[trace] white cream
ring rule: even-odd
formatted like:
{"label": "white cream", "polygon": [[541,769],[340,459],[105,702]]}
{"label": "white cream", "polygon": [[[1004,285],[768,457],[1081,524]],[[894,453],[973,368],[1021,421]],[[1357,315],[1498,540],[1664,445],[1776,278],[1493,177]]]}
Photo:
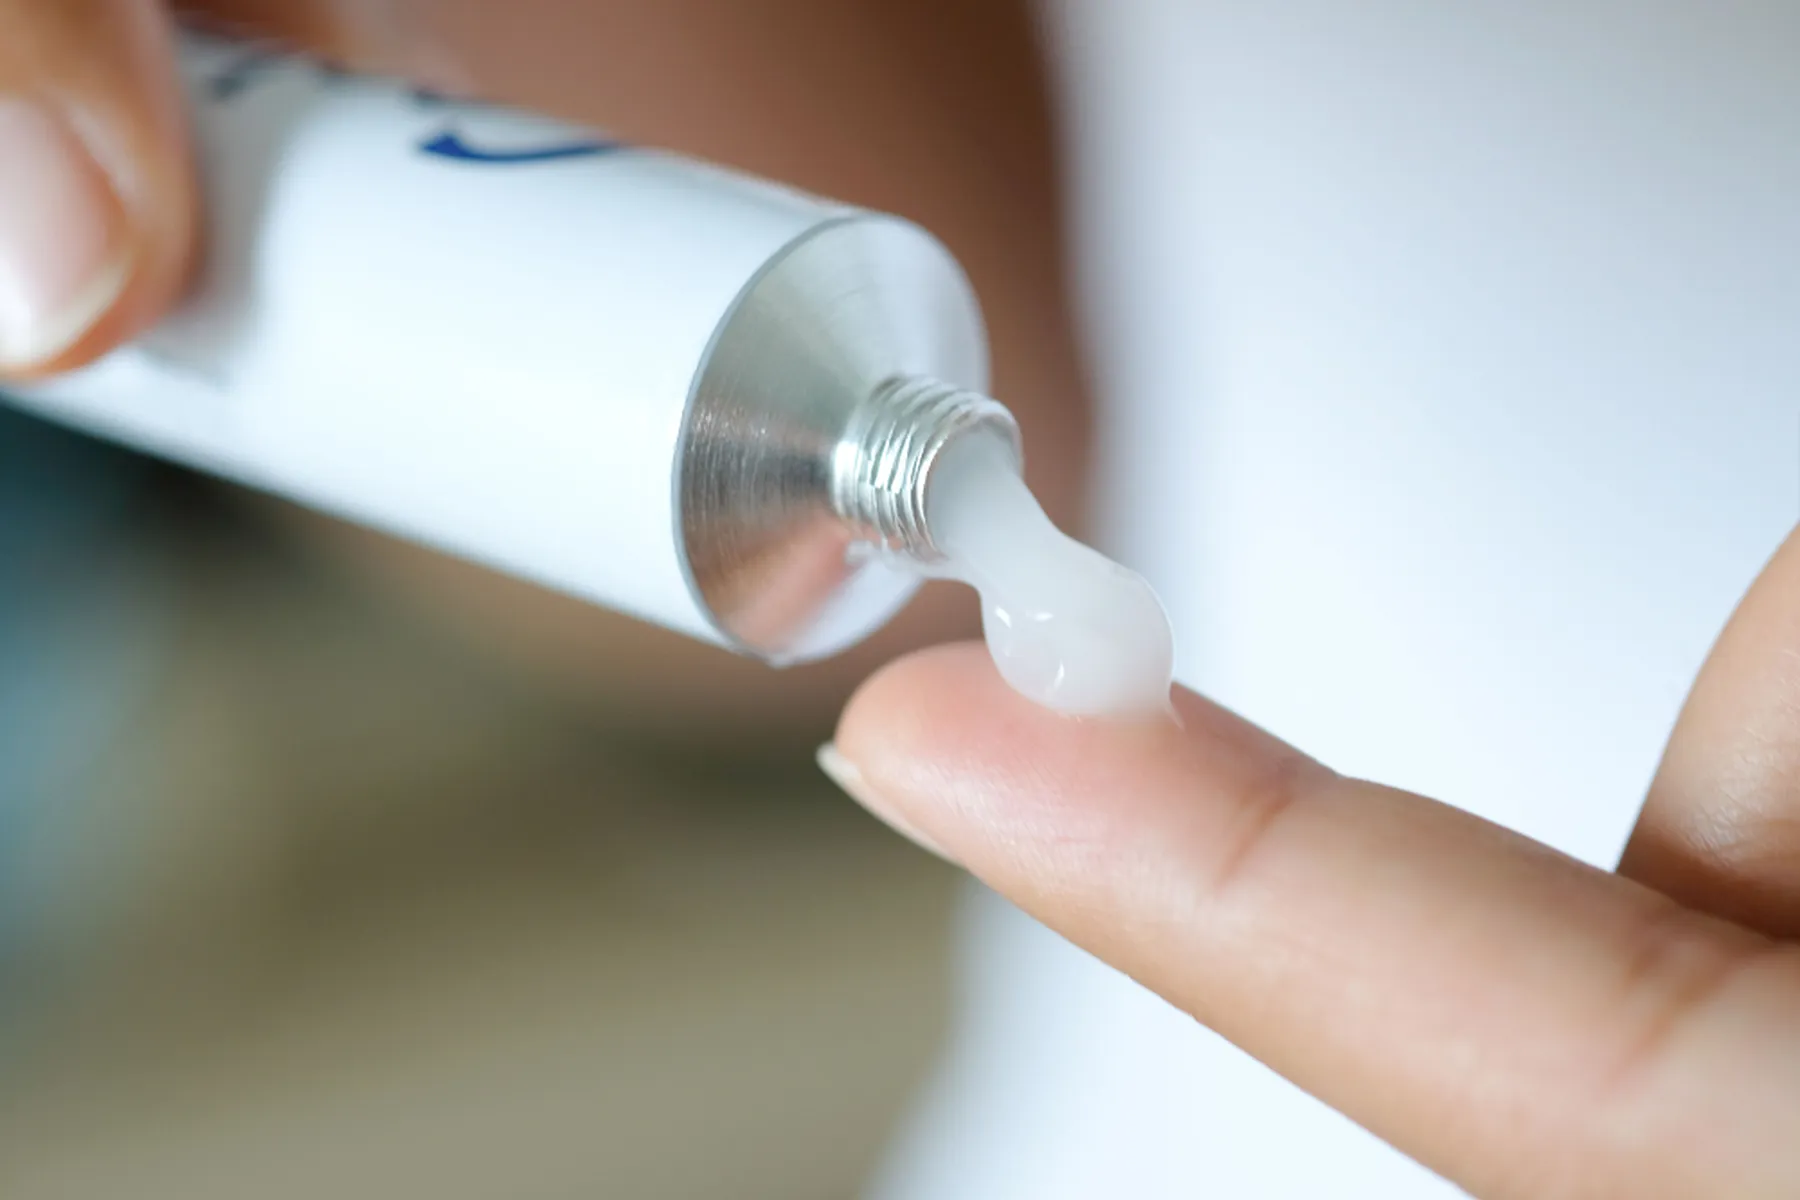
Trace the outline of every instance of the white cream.
{"label": "white cream", "polygon": [[934,467],[926,498],[926,514],[934,543],[946,557],[934,572],[972,585],[980,593],[987,645],[1001,674],[1013,688],[1036,703],[1070,715],[1132,718],[1168,714],[1173,667],[1173,634],[1160,600],[1142,577],[1065,535],[1048,519],[1016,471],[1010,451],[996,438],[971,434],[946,447]]}

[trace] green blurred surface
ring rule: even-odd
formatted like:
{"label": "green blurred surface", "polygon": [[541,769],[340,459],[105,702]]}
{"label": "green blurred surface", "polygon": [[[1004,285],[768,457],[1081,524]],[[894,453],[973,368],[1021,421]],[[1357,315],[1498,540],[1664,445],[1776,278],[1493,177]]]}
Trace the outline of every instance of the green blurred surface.
{"label": "green blurred surface", "polygon": [[178,581],[180,633],[149,700],[111,743],[97,748],[76,802],[93,826],[105,900],[10,985],[42,1001],[19,1031],[0,1086],[0,1194],[11,1200],[57,1197],[838,1197],[852,1194],[928,1068],[947,1016],[947,929],[958,885],[952,871],[884,831],[827,786],[791,747],[752,757],[711,752],[701,730],[691,744],[633,745],[416,628],[409,620],[242,528],[196,537],[184,522],[155,574]]}

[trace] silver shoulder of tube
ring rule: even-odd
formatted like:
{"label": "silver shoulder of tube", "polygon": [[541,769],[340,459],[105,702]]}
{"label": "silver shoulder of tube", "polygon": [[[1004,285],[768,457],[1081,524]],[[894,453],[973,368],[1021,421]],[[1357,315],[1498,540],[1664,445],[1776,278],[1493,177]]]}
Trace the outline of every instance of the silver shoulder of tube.
{"label": "silver shoulder of tube", "polygon": [[987,346],[978,304],[966,277],[944,246],[915,224],[878,214],[843,209],[786,246],[746,287],[718,329],[694,380],[675,460],[675,534],[695,598],[730,645],[774,663],[796,662],[835,654],[882,626],[916,590],[921,574],[906,558],[927,562],[934,553],[923,518],[924,487],[939,449],[959,433],[978,426],[998,430],[1016,447],[1017,429],[1003,407],[986,398]]}

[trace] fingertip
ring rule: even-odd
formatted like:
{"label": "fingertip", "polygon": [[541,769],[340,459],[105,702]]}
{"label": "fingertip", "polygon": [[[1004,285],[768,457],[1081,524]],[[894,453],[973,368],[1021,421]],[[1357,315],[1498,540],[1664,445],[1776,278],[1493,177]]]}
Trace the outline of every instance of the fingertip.
{"label": "fingertip", "polygon": [[1032,706],[1005,687],[981,643],[955,643],[917,651],[885,666],[855,692],[841,717],[826,772],[860,804],[899,833],[964,866],[990,882],[1004,881],[1007,871],[994,861],[993,845],[1014,840],[996,834],[1020,801],[1035,802],[1036,792],[1020,793],[1015,784],[1022,765],[1032,761],[1040,719],[1063,720]]}
{"label": "fingertip", "polygon": [[835,744],[862,768],[897,782],[941,782],[950,767],[1044,785],[1072,775],[1089,785],[1173,769],[1207,777],[1231,762],[1292,759],[1299,754],[1281,741],[1186,688],[1174,687],[1166,715],[1117,719],[1068,716],[1033,703],[1006,685],[981,642],[939,645],[899,658],[873,675],[851,697],[840,720]]}
{"label": "fingertip", "polygon": [[104,85],[74,93],[70,100],[94,153],[111,179],[125,216],[126,277],[115,300],[58,366],[64,368],[86,363],[154,326],[183,295],[193,277],[200,246],[201,200],[191,142],[189,109],[179,73],[174,26],[159,5],[136,0],[116,0],[112,34],[102,39],[115,74]]}
{"label": "fingertip", "polygon": [[836,743],[839,749],[858,758],[908,753],[914,746],[933,744],[946,701],[961,699],[979,700],[994,684],[1004,687],[980,643],[968,642],[939,645],[910,653],[882,667],[858,688],[847,704],[838,724]]}
{"label": "fingertip", "polygon": [[7,177],[0,186],[0,368],[26,375],[62,360],[115,305],[128,284],[132,247],[126,212],[107,176],[64,111],[47,99],[0,96],[0,160],[6,163]]}
{"label": "fingertip", "polygon": [[[852,696],[840,720],[835,744],[878,787],[903,790],[927,801],[944,791],[977,779],[1000,780],[1049,768],[1100,723],[1063,716],[1031,703],[1006,686],[981,642],[944,644],[907,655],[878,671]],[[1060,754],[1046,753],[1059,740],[1065,748]]]}
{"label": "fingertip", "polygon": [[86,364],[156,322],[185,288],[194,254],[198,205],[170,30],[159,6],[140,0],[110,0],[69,6],[36,6],[7,28],[12,52],[0,54],[0,205],[0,374],[16,379],[33,379]]}
{"label": "fingertip", "polygon": [[1290,750],[1191,693],[1177,691],[1180,720],[1122,721],[1069,717],[1033,704],[1007,687],[980,642],[929,648],[894,662],[872,677],[850,700],[836,734],[837,751],[859,771],[863,803],[912,837],[921,831],[948,855],[1019,900],[1038,887],[1060,887],[1096,860],[1167,827],[1168,806],[1197,784],[1233,788],[1249,769],[1244,759]]}

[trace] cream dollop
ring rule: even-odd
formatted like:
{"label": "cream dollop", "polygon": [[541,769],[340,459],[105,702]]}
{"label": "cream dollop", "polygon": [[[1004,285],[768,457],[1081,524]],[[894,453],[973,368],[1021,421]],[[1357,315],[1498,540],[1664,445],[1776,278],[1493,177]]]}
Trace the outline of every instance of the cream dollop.
{"label": "cream dollop", "polygon": [[945,448],[934,466],[926,497],[926,513],[933,540],[945,557],[936,572],[972,585],[980,593],[987,645],[1002,676],[1016,690],[1036,703],[1071,715],[1134,718],[1169,713],[1174,653],[1172,630],[1160,600],[1144,578],[1063,533],[1048,519],[1018,473],[1008,448],[995,438],[975,433]]}

